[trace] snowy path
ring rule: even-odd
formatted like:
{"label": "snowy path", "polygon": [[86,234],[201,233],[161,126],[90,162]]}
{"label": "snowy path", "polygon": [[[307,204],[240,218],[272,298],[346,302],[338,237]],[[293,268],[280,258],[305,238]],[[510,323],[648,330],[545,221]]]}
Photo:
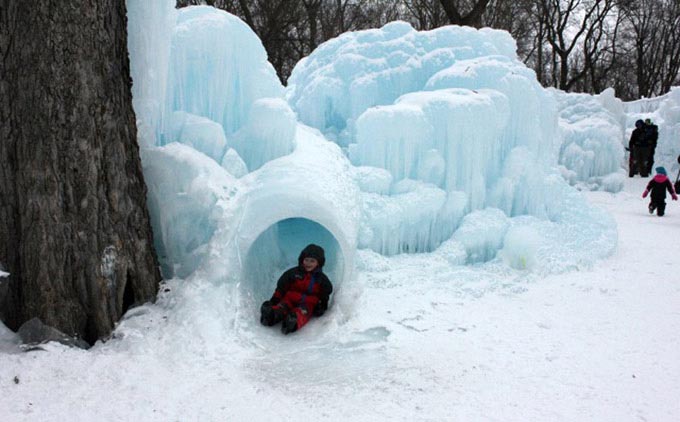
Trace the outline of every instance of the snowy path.
{"label": "snowy path", "polygon": [[295,335],[286,337],[251,322],[252,309],[242,305],[235,316],[227,298],[235,296],[229,287],[177,287],[157,306],[143,308],[124,322],[123,338],[84,352],[48,344],[46,352],[0,355],[0,421],[120,420],[173,421],[309,420],[614,421],[680,421],[680,279],[678,261],[680,257],[680,205],[669,202],[667,217],[647,215],[645,203],[639,196],[646,182],[638,178],[627,181],[625,193],[587,193],[589,200],[613,213],[619,226],[619,246],[616,254],[593,268],[540,279],[495,268],[450,268],[444,263],[422,257],[382,258],[362,253],[364,267],[355,284],[340,290],[334,310]]}

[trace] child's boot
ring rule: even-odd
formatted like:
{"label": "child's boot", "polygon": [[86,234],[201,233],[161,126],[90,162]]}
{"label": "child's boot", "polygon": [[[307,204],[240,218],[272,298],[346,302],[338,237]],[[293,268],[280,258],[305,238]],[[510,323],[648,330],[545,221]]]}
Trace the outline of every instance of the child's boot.
{"label": "child's boot", "polygon": [[261,316],[260,320],[261,324],[266,326],[270,326],[274,325],[275,318],[274,311],[269,301],[265,301],[261,306]]}
{"label": "child's boot", "polygon": [[666,206],[665,202],[663,203],[659,203],[656,210],[657,212],[657,216],[662,217],[660,216],[664,216],[665,212],[665,208]]}
{"label": "child's boot", "polygon": [[297,316],[295,312],[290,312],[284,319],[282,325],[281,330],[283,334],[288,334],[297,330]]}

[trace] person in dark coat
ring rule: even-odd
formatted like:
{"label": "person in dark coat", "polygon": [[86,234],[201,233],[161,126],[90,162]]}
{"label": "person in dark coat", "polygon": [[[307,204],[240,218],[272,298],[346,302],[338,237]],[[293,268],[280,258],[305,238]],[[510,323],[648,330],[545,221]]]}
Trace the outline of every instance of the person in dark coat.
{"label": "person in dark coat", "polygon": [[666,190],[671,194],[672,200],[677,200],[678,198],[673,186],[667,176],[665,168],[660,166],[656,168],[657,174],[648,184],[642,196],[645,199],[651,191],[651,200],[648,206],[649,213],[652,214],[656,211],[659,217],[663,216],[665,212],[666,202],[665,203],[666,195]]}
{"label": "person in dark coat", "polygon": [[655,150],[657,146],[658,140],[658,126],[653,123],[648,117],[645,121],[645,129],[647,141],[650,149],[648,158],[647,163],[647,174],[651,173],[653,167],[654,161]]}
{"label": "person in dark coat", "polygon": [[649,155],[650,149],[644,122],[643,120],[637,120],[635,124],[636,128],[632,133],[629,142],[629,148],[631,155],[631,159],[629,172],[629,176],[632,177],[637,172],[643,177],[648,177],[648,166],[647,162]]}
{"label": "person in dark coat", "polygon": [[329,297],[333,289],[332,284],[328,278],[322,271],[325,261],[324,249],[314,244],[310,244],[303,249],[298,259],[298,265],[284,272],[278,280],[276,289],[272,297],[261,305],[261,315],[260,322],[266,326],[272,326],[282,321],[281,331],[286,334],[296,331],[303,327],[312,316],[322,316],[328,308]]}

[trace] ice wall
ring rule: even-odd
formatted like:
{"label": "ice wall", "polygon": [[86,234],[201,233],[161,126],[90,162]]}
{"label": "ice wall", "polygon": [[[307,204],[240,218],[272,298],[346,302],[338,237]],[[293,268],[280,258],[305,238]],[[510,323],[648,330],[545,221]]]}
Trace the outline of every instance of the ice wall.
{"label": "ice wall", "polygon": [[132,82],[133,105],[136,113],[139,143],[141,147],[151,147],[160,143],[165,108],[166,90],[167,86],[172,34],[177,16],[175,8],[175,2],[171,0],[161,0],[154,2],[135,0],[125,0],[128,14],[128,48],[131,58],[130,63]]}
{"label": "ice wall", "polygon": [[156,3],[130,0],[130,54],[137,80],[133,94],[138,121],[153,129],[146,132],[142,155],[151,218],[164,277],[188,277],[199,274],[202,279],[218,283],[232,281],[242,286],[245,295],[260,300],[270,295],[279,272],[296,264],[299,252],[308,243],[317,243],[324,247],[329,258],[326,270],[338,287],[352,273],[358,226],[358,192],[348,161],[337,146],[324,140],[317,132],[300,125],[283,95],[283,89],[258,38],[245,24],[235,17],[211,7],[192,7],[175,11],[173,2]]}
{"label": "ice wall", "polygon": [[461,27],[445,27],[426,32],[417,32],[406,22],[392,22],[382,28],[343,34],[319,46],[310,56],[298,63],[291,74],[287,96],[302,122],[319,129],[324,133],[342,138],[353,135],[344,131],[351,130],[352,123],[367,109],[374,106],[391,104],[402,94],[422,90],[431,76],[461,60],[492,55],[515,56],[515,43],[507,33],[485,29],[479,31],[471,28]]}
{"label": "ice wall", "polygon": [[178,277],[185,278],[198,268],[208,252],[208,245],[217,231],[238,213],[234,200],[242,190],[241,184],[210,157],[187,145],[176,143],[143,150],[144,172],[148,190],[147,196],[154,235],[154,241],[165,278]]}
{"label": "ice wall", "polygon": [[625,123],[626,119],[622,102],[615,97],[613,89],[609,89],[598,95],[566,93],[558,90],[550,90],[558,101],[561,142],[559,149],[559,163],[562,174],[571,184],[585,189],[618,192],[623,188],[625,172],[622,168],[624,164]]}
{"label": "ice wall", "polygon": [[[148,43],[130,43],[131,61],[144,64],[136,68],[143,87],[151,69],[167,68],[165,89],[154,89],[150,95],[161,107],[147,107],[135,97],[135,109],[141,122],[155,122],[142,152],[153,225],[165,277],[196,277],[216,283],[233,282],[252,304],[268,296],[279,272],[295,264],[299,250],[307,243],[321,243],[330,258],[327,270],[338,285],[351,276],[356,248],[369,248],[386,255],[434,251],[453,265],[484,262],[500,256],[511,266],[522,269],[538,266],[538,262],[587,262],[612,251],[613,221],[590,207],[556,172],[559,145],[556,97],[541,88],[533,74],[514,55],[514,42],[506,32],[454,27],[419,33],[401,21],[377,29],[345,34],[322,45],[295,68],[285,97],[259,40],[244,23],[222,11],[203,6],[175,11],[166,6],[147,12],[160,4],[130,0],[140,20],[131,19],[132,39],[145,39],[141,33],[156,28],[139,22],[174,22],[170,38],[153,35]],[[144,61],[155,48],[170,45],[167,59]],[[592,246],[598,253],[582,253]],[[167,36],[167,27],[157,29]]]}
{"label": "ice wall", "polygon": [[179,110],[202,116],[221,124],[227,136],[235,132],[245,124],[251,105],[258,99],[266,97],[283,97],[283,88],[277,78],[260,41],[246,24],[236,17],[208,6],[198,6],[180,9],[173,33],[169,76],[167,106],[173,111]]}
{"label": "ice wall", "polygon": [[[504,31],[451,26],[419,33],[404,22],[393,22],[379,29],[344,34],[322,45],[293,69],[286,97],[302,121],[317,128],[347,150],[352,163],[361,168],[384,169],[389,175],[387,185],[376,190],[376,172],[363,171],[355,175],[362,189],[363,209],[359,244],[384,254],[431,251],[453,234],[466,214],[489,207],[498,208],[511,217],[527,214],[545,218],[549,215],[543,203],[547,196],[543,178],[551,174],[559,153],[557,103],[553,95],[541,87],[532,71],[516,58],[514,40]],[[514,165],[519,156],[528,161]]]}

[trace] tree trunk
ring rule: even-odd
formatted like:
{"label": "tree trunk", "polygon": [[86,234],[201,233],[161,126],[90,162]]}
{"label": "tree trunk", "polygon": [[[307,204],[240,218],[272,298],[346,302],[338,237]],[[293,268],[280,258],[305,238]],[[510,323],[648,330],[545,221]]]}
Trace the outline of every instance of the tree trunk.
{"label": "tree trunk", "polygon": [[132,104],[127,41],[125,0],[101,0],[94,2],[55,0],[36,2],[0,0],[0,174],[0,264],[10,277],[1,278],[0,317],[14,331],[24,322],[35,317],[67,334],[77,336],[91,343],[109,334],[128,306],[154,300],[160,279],[146,205],[146,187],[143,180]]}
{"label": "tree trunk", "polygon": [[472,26],[478,28],[482,27],[482,17],[490,0],[477,0],[472,4],[472,8],[468,14],[462,15],[455,3],[454,0],[439,0],[451,24],[466,26]]}
{"label": "tree trunk", "polygon": [[314,1],[303,1],[303,5],[305,9],[307,15],[309,27],[309,38],[308,42],[309,54],[318,46],[318,25],[317,20],[321,5],[321,0],[316,0]]}

